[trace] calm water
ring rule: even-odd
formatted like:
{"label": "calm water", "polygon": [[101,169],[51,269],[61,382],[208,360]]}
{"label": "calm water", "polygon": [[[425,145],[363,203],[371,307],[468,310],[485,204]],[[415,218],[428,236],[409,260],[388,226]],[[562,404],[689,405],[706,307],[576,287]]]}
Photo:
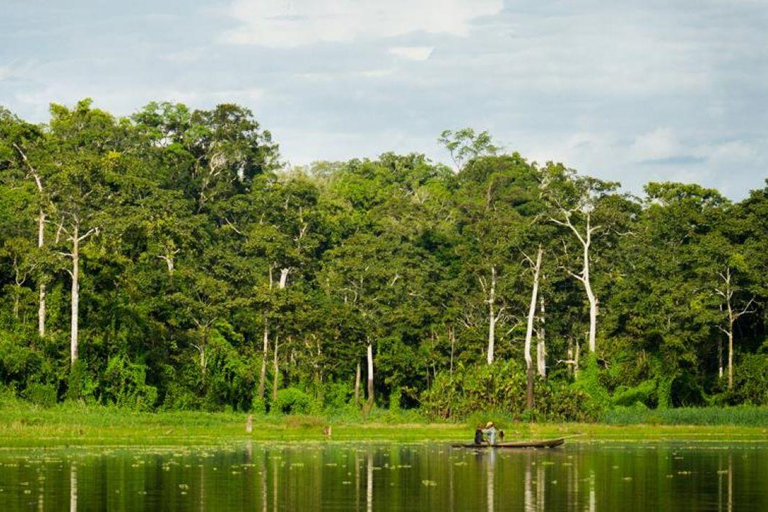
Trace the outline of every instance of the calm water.
{"label": "calm water", "polygon": [[0,450],[0,511],[33,510],[72,511],[125,510],[259,510],[435,510],[448,511],[563,510],[768,510],[768,444],[604,444],[568,443],[562,448],[538,451],[477,452],[451,448],[444,444],[252,444],[216,448]]}

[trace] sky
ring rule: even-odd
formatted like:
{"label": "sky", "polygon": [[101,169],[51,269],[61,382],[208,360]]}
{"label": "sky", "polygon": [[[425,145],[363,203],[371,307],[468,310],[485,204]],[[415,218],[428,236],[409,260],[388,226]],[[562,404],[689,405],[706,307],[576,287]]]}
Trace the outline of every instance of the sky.
{"label": "sky", "polygon": [[0,104],[30,122],[46,122],[50,102],[71,105],[86,96],[116,115],[130,115],[152,100],[182,102],[197,109],[231,101],[249,108],[280,145],[284,160],[293,165],[376,156],[387,151],[424,153],[432,160],[451,164],[449,156],[436,140],[443,130],[469,127],[490,132],[499,145],[537,162],[558,161],[585,174],[622,182],[624,190],[639,194],[647,181],[693,182],[716,188],[736,201],[766,184],[768,163],[768,0],[151,0],[112,2],[92,0],[0,0]]}

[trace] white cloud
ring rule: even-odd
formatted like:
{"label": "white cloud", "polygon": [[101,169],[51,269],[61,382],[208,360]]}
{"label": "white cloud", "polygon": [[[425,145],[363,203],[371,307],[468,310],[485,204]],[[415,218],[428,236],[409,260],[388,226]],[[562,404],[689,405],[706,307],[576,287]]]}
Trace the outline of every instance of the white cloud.
{"label": "white cloud", "polygon": [[675,131],[670,128],[658,128],[650,132],[642,134],[636,137],[630,148],[631,156],[638,161],[661,160],[680,156],[686,153]]}
{"label": "white cloud", "polygon": [[0,65],[0,82],[7,81],[13,79],[24,78],[28,76],[33,72],[36,65],[34,62],[29,62],[21,64],[12,61],[10,64]]}
{"label": "white cloud", "polygon": [[422,61],[427,60],[431,55],[434,49],[433,47],[412,46],[414,47],[393,47],[388,51],[392,54],[409,60]]}
{"label": "white cloud", "polygon": [[191,48],[166,54],[161,57],[162,59],[170,62],[174,62],[188,64],[200,61],[205,53],[202,48]]}
{"label": "white cloud", "polygon": [[426,0],[415,2],[411,0],[332,0],[328,1],[306,0],[234,0],[228,10],[231,16],[241,22],[241,26],[225,34],[225,41],[238,44],[254,44],[272,47],[294,47],[321,42],[348,42],[360,39],[374,39],[394,37],[420,31],[436,34],[467,35],[471,19],[499,13],[503,7],[503,0]]}

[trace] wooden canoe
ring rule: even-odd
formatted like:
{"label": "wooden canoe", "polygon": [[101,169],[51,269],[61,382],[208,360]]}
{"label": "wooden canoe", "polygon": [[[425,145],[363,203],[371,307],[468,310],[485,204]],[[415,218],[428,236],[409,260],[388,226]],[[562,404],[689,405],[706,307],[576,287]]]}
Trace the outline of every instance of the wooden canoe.
{"label": "wooden canoe", "polygon": [[564,438],[556,438],[558,439],[542,440],[534,440],[498,443],[494,445],[482,444],[452,444],[454,448],[487,449],[508,449],[531,448],[552,448],[564,444],[565,440]]}

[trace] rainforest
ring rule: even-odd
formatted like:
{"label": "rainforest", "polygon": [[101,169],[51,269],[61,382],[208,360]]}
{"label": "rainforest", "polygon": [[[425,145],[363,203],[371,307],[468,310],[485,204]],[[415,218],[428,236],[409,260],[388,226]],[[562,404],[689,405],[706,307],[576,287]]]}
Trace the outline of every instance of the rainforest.
{"label": "rainforest", "polygon": [[246,108],[229,103],[198,111],[182,104],[152,103],[128,117],[117,117],[83,100],[71,107],[53,104],[47,124],[31,124],[0,108],[0,396],[46,408],[66,401],[152,412],[183,410],[362,417],[387,411],[431,420],[463,420],[488,410],[516,420],[599,421],[607,414],[629,414],[685,408],[768,405],[768,186],[737,202],[697,183],[648,182],[639,196],[556,162],[536,162],[497,146],[489,133],[466,128],[435,134],[452,158],[449,166],[414,152],[290,167],[279,153],[278,143]]}

